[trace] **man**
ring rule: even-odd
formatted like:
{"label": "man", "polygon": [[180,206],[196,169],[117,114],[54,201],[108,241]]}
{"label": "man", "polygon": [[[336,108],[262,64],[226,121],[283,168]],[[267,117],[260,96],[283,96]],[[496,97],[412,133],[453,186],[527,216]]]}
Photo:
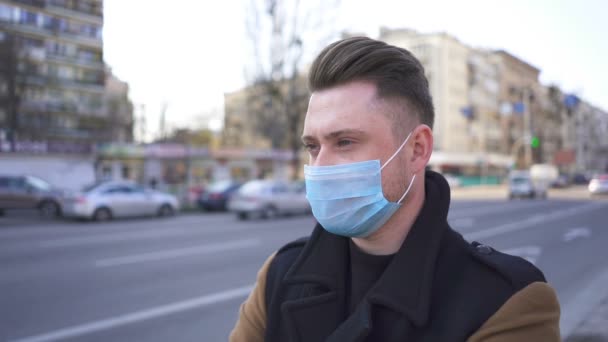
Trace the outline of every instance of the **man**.
{"label": "man", "polygon": [[307,196],[318,224],[308,239],[299,240],[286,245],[268,259],[260,270],[255,288],[241,307],[239,319],[230,337],[231,341],[491,341],[559,341],[559,306],[553,289],[547,285],[542,272],[523,259],[503,254],[485,245],[466,242],[461,235],[451,229],[447,222],[450,194],[449,186],[441,175],[425,170],[433,149],[433,127],[434,111],[423,67],[409,51],[372,39],[359,37],[341,40],[326,47],[315,60],[309,72],[309,86],[312,93],[304,125],[303,142],[310,155],[309,165],[305,166]]}

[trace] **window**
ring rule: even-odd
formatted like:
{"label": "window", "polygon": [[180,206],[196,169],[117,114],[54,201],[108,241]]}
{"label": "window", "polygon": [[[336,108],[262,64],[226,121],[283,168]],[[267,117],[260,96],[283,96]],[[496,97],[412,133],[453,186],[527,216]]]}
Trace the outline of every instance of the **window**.
{"label": "window", "polygon": [[59,78],[67,79],[72,80],[70,79],[74,79],[74,70],[72,67],[66,66],[60,66],[58,69],[58,74]]}
{"label": "window", "polygon": [[102,179],[110,179],[112,174],[112,170],[110,166],[104,166],[102,169],[101,173],[102,175]]}
{"label": "window", "polygon": [[37,18],[37,14],[29,11],[23,10],[21,10],[20,23],[22,24],[33,25],[37,25],[38,20]]}
{"label": "window", "polygon": [[127,179],[131,178],[130,177],[130,168],[127,166],[123,166],[122,169],[122,178]]}
{"label": "window", "polygon": [[49,183],[39,178],[33,177],[27,177],[27,184],[32,187],[38,190],[46,191],[50,191],[52,188]]}
{"label": "window", "polygon": [[2,4],[0,4],[0,21],[11,21],[12,17],[13,9],[13,7],[8,5]]}
{"label": "window", "polygon": [[93,50],[85,49],[81,49],[78,53],[78,58],[85,61],[94,61],[98,62],[102,60],[99,52]]}
{"label": "window", "polygon": [[133,193],[137,193],[141,194],[146,192],[146,189],[142,188],[144,187],[138,186],[134,186],[131,188],[131,192]]}
{"label": "window", "polygon": [[127,194],[133,192],[133,188],[132,188],[128,186],[115,186],[107,189],[102,192],[104,194]]}
{"label": "window", "polygon": [[279,185],[277,185],[273,186],[272,191],[273,194],[280,194],[285,193],[289,190],[288,189],[285,185],[281,184]]}
{"label": "window", "polygon": [[40,39],[31,38],[27,37],[23,37],[22,36],[21,41],[24,47],[32,48],[30,47],[36,48],[43,47],[44,45],[44,41]]}
{"label": "window", "polygon": [[13,177],[4,177],[2,181],[1,187],[4,187],[10,189],[17,190],[25,188],[25,182],[23,178]]}

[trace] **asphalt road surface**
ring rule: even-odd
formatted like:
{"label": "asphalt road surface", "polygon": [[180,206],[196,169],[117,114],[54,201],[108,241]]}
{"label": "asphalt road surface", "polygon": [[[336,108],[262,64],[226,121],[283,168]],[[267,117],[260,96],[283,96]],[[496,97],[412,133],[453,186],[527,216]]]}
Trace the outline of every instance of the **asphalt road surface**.
{"label": "asphalt road surface", "polygon": [[[225,341],[237,317],[238,308],[253,285],[258,268],[270,254],[285,243],[309,233],[314,225],[312,216],[298,216],[268,220],[239,221],[231,214],[192,213],[165,219],[135,219],[100,224],[57,220],[45,221],[30,213],[10,213],[0,219],[0,341]],[[493,200],[477,201],[453,201],[449,218],[451,225],[469,239],[486,243],[500,250],[526,258],[541,268],[558,293],[562,307],[562,330],[566,335],[584,317],[608,286],[608,201],[572,200],[527,200],[513,201]]]}

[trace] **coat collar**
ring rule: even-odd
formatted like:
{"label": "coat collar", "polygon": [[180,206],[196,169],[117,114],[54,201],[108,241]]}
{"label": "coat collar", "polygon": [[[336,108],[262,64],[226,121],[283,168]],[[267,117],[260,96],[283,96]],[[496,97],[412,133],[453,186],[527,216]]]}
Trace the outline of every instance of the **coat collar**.
{"label": "coat collar", "polygon": [[[404,315],[417,326],[423,326],[429,317],[433,276],[442,234],[448,228],[447,217],[450,201],[450,192],[448,184],[442,176],[432,171],[426,171],[425,187],[426,197],[423,206],[404,243],[378,281],[370,291],[367,297],[370,303],[388,308]],[[343,304],[348,280],[348,239],[326,232],[321,226],[317,225],[299,257],[284,277],[284,284],[312,283],[322,286],[335,295],[332,297]],[[314,306],[315,300],[311,298],[310,304]],[[300,306],[306,306],[305,300]]]}

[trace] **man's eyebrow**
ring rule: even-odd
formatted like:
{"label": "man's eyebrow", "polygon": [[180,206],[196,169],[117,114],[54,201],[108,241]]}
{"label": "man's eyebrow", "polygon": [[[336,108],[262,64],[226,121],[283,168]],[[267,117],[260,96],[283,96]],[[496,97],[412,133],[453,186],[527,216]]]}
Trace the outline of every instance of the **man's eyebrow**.
{"label": "man's eyebrow", "polygon": [[[366,133],[362,130],[356,129],[341,129],[343,130],[334,131],[327,134],[323,137],[327,140],[335,139],[336,138],[345,135],[363,135]],[[315,137],[308,135],[302,136],[302,141],[315,141],[316,139]]]}
{"label": "man's eyebrow", "polygon": [[325,136],[325,139],[334,139],[340,136],[345,135],[363,135],[366,133],[362,130],[356,129],[345,129],[336,131],[330,133]]}

